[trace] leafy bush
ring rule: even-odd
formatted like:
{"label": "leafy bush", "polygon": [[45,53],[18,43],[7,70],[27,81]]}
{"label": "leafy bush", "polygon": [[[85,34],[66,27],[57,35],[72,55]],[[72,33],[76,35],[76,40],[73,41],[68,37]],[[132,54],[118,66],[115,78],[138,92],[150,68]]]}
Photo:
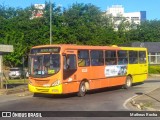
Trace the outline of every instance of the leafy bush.
{"label": "leafy bush", "polygon": [[157,66],[149,66],[149,74],[160,74],[160,65],[155,65]]}

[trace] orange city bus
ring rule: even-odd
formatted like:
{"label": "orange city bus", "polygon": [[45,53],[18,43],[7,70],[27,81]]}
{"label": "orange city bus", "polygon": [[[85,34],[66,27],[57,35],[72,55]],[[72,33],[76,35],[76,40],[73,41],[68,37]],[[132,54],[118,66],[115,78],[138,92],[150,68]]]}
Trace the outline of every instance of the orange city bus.
{"label": "orange city bus", "polygon": [[87,90],[90,90],[102,88],[121,85],[125,88],[129,88],[134,83],[142,82],[147,79],[148,73],[148,64],[147,49],[140,47],[134,48],[136,47],[129,47],[107,46],[93,46],[73,45],[64,44],[60,45],[45,45],[37,46],[33,47],[30,51],[29,58],[29,91],[34,93],[34,95],[39,93],[50,94],[58,94],[77,93],[78,96],[84,96]]}

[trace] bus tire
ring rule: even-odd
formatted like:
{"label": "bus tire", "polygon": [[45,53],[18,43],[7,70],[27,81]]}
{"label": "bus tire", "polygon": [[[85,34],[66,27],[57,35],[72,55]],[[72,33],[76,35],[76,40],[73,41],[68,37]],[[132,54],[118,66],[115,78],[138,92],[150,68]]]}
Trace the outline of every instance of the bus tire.
{"label": "bus tire", "polygon": [[78,93],[76,94],[80,97],[81,97],[85,96],[86,92],[85,80],[84,82],[83,80],[80,84]]}
{"label": "bus tire", "polygon": [[127,75],[125,83],[123,86],[124,89],[127,89],[131,87],[132,85],[132,79],[129,75],[128,77]]}

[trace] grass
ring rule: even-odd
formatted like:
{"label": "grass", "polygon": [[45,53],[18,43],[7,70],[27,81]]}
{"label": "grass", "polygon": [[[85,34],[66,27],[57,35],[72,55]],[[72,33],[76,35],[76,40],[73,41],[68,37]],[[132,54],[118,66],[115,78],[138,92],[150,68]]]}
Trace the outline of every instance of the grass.
{"label": "grass", "polygon": [[28,79],[13,79],[5,81],[4,80],[4,84],[27,84],[28,83]]}
{"label": "grass", "polygon": [[149,69],[149,74],[160,74],[160,65],[151,66],[150,64]]}
{"label": "grass", "polygon": [[148,102],[146,103],[145,103],[141,106],[142,108],[143,111],[145,108],[152,108],[153,104],[154,103]]}

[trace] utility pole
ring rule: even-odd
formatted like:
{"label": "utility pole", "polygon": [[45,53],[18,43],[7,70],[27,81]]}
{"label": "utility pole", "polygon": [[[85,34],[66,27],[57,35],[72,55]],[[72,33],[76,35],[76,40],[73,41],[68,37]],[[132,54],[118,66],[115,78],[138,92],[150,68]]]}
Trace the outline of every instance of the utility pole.
{"label": "utility pole", "polygon": [[52,43],[52,2],[51,1],[53,0],[50,0],[50,46]]}
{"label": "utility pole", "polygon": [[0,56],[0,89],[4,88],[3,87],[3,59],[1,54]]}

